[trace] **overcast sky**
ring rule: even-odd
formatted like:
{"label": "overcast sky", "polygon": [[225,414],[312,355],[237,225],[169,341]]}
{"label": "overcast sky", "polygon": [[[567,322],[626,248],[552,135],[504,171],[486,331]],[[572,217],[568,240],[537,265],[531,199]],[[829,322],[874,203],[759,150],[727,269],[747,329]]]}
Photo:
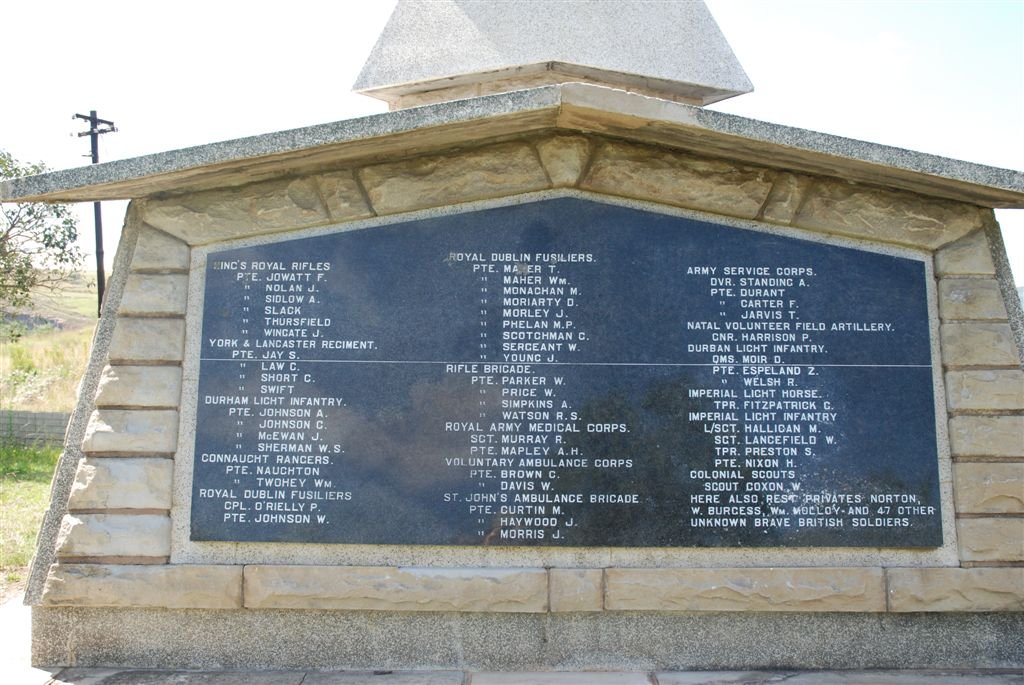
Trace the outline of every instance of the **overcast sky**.
{"label": "overcast sky", "polygon": [[[0,111],[0,146],[22,161],[41,161],[56,169],[87,165],[88,139],[73,136],[85,127],[71,116],[94,109],[120,129],[101,138],[101,160],[107,161],[386,111],[384,104],[349,91],[393,6],[392,0],[182,1],[162,4],[117,0],[96,4],[55,0],[11,1],[2,9],[4,86]],[[1024,0],[707,0],[711,10],[755,86],[755,92],[712,106],[743,116],[1017,170],[1024,169]],[[1024,285],[1024,210],[998,211],[1018,285]],[[104,203],[106,252],[112,258],[124,211],[123,203]],[[86,249],[92,250],[92,205],[83,205],[81,228]]]}

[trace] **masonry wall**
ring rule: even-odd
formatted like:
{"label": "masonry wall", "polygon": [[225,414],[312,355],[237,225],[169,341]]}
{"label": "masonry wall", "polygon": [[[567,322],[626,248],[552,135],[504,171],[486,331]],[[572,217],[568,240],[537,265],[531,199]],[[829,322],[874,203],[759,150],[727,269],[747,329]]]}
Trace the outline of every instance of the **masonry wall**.
{"label": "masonry wall", "polygon": [[[895,190],[700,157],[681,151],[565,132],[324,171],[320,174],[133,202],[90,366],[57,474],[28,593],[34,612],[35,660],[41,664],[210,665],[420,668],[454,666],[569,668],[984,666],[1020,665],[1024,649],[1024,373],[1011,321],[1021,310],[1001,265],[998,228],[989,209]],[[831,236],[915,251],[930,261],[935,281],[939,406],[945,545],[936,550],[661,550],[458,548],[297,549],[293,546],[216,543],[207,554],[186,545],[174,523],[188,520],[174,493],[191,464],[180,458],[195,419],[182,410],[189,326],[202,303],[190,295],[191,249],[238,238],[365,221],[412,211],[541,192],[574,192],[639,200],[734,220],[793,229],[804,236]]]}
{"label": "masonry wall", "polygon": [[3,410],[0,414],[0,435],[5,440],[9,440],[17,444],[35,444],[39,443],[59,445],[63,443],[70,414],[62,412],[38,412]]}

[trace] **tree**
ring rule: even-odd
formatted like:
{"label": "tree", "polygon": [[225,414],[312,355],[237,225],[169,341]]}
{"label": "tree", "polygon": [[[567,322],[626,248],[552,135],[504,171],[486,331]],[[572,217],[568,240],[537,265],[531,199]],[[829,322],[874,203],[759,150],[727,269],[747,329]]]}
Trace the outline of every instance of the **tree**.
{"label": "tree", "polygon": [[[66,205],[38,203],[0,204],[0,338],[16,336],[20,328],[12,317],[13,310],[29,305],[31,291],[40,288],[54,288],[72,274],[81,262],[82,256],[76,241],[78,236],[76,219]],[[46,170],[43,164],[21,164],[8,153],[0,149],[0,180],[36,174]]]}

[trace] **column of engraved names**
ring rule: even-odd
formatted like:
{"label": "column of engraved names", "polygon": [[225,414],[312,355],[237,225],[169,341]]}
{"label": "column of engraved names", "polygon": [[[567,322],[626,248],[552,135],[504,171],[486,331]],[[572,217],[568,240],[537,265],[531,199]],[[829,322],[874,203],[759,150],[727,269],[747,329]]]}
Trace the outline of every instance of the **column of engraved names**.
{"label": "column of engraved names", "polygon": [[765,529],[837,525],[834,519],[794,520],[796,506],[805,497],[802,465],[836,440],[831,430],[840,415],[821,386],[818,366],[827,360],[828,349],[814,338],[814,328],[800,319],[801,292],[815,285],[813,267],[704,265],[688,267],[687,276],[698,281],[717,316],[710,320],[687,322],[694,339],[686,349],[711,366],[707,384],[689,389],[690,398],[700,406],[688,418],[713,437],[714,451],[706,463],[691,468],[688,475],[699,487],[699,492],[690,495],[688,525],[694,528],[732,529],[737,528]]}
{"label": "column of engraved names", "polygon": [[893,321],[857,321],[857,311],[844,312],[850,319],[826,319],[821,312],[802,311],[803,294],[821,286],[812,266],[739,266],[691,266],[687,275],[704,281],[707,295],[719,309],[719,320],[693,323],[693,331],[701,331],[705,340],[691,345],[692,351],[710,355],[713,381],[705,387],[692,388],[689,394],[706,406],[690,414],[690,421],[700,421],[705,431],[715,434],[715,454],[705,468],[691,470],[691,477],[702,485],[703,492],[691,496],[689,524],[693,527],[832,530],[908,527],[919,517],[932,516],[936,508],[921,502],[917,494],[818,483],[817,488],[806,488],[807,463],[831,459],[841,449],[840,427],[848,410],[828,394],[826,387],[843,372],[842,365],[830,364],[831,349],[821,341],[828,335],[832,345],[842,347],[861,344],[862,336],[892,336],[896,325]]}
{"label": "column of engraved names", "polygon": [[[448,467],[468,470],[466,491],[445,494],[447,502],[466,507],[477,536],[487,542],[569,540],[576,523],[573,507],[636,502],[636,496],[566,490],[557,482],[568,473],[597,468],[593,459],[568,443],[575,434],[603,431],[605,427],[582,420],[562,365],[571,365],[588,343],[588,332],[580,328],[576,314],[588,299],[572,278],[576,269],[594,268],[596,259],[589,253],[451,253],[450,261],[465,262],[480,280],[481,363],[449,365],[447,372],[466,374],[471,385],[478,389],[478,411],[473,421],[445,421],[446,432],[468,432],[468,456],[447,458]],[[625,468],[625,459],[615,466],[605,463],[600,468]]]}
{"label": "column of engraved names", "polygon": [[227,292],[218,295],[239,301],[236,338],[204,341],[214,354],[203,360],[204,372],[227,376],[232,384],[224,394],[205,394],[200,397],[200,415],[223,410],[231,420],[232,438],[227,452],[198,454],[205,481],[223,483],[223,487],[197,488],[195,497],[220,501],[224,522],[243,528],[277,528],[298,525],[325,526],[331,523],[327,511],[331,503],[350,501],[352,494],[329,472],[344,450],[328,433],[332,412],[345,405],[339,389],[318,387],[315,360],[336,349],[372,347],[372,341],[343,341],[333,337],[334,326],[323,292],[329,284],[330,261],[210,260],[207,281],[225,285]]}

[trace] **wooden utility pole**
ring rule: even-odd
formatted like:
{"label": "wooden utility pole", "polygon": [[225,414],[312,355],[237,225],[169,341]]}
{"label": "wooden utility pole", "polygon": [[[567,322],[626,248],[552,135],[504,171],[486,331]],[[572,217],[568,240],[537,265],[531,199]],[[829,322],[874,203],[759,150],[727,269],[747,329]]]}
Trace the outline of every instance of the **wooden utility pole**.
{"label": "wooden utility pole", "polygon": [[[105,284],[105,277],[102,226],[101,204],[98,200],[94,205],[94,215],[96,255],[96,272],[98,297],[97,308],[97,316],[101,315]],[[91,163],[96,165],[99,161],[99,152],[98,143],[99,135],[116,131],[115,122],[99,119],[95,110],[91,110],[89,115],[74,114],[72,119],[81,119],[89,123],[89,130],[77,133],[78,137],[91,136]]]}

